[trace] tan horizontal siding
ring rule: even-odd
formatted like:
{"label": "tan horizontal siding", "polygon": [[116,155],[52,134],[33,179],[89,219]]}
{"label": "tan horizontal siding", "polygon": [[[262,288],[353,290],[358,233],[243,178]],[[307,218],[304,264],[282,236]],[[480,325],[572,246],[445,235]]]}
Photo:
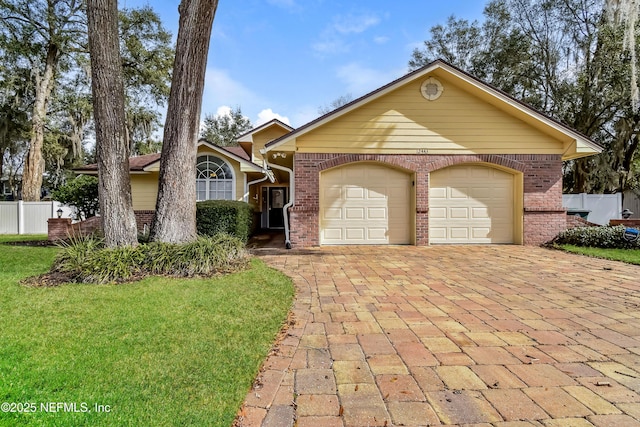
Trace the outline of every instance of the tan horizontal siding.
{"label": "tan horizontal siding", "polygon": [[442,96],[434,101],[426,101],[419,92],[422,80],[410,83],[355,110],[299,137],[296,143],[299,152],[350,152],[359,153],[374,150],[387,153],[413,153],[417,150],[433,150],[439,154],[460,153],[560,154],[564,152],[563,143],[495,107],[487,102],[462,90],[441,78],[444,89]]}
{"label": "tan horizontal siding", "polygon": [[158,188],[159,175],[155,172],[150,174],[138,175],[131,175],[131,185],[133,206],[134,210],[155,210]]}

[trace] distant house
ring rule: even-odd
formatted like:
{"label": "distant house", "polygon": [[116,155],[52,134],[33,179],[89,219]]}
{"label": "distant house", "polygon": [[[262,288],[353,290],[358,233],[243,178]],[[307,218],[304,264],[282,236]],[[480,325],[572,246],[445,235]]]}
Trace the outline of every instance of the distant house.
{"label": "distant house", "polygon": [[[600,153],[601,147],[586,137],[443,61],[435,61],[297,129],[274,120],[239,137],[239,147],[222,148],[201,140],[198,149],[195,195],[197,200],[218,199],[244,200],[255,205],[262,228],[285,230],[287,242],[292,246],[368,244],[519,244],[536,245],[549,240],[566,227],[566,213],[562,206],[562,161]],[[130,159],[134,209],[154,210],[158,178],[159,155],[150,155]],[[82,172],[95,174],[95,168],[87,167]]]}
{"label": "distant house", "polygon": [[0,200],[12,200],[17,199],[20,193],[20,189],[21,175],[17,175],[12,178],[17,182],[12,184],[12,180],[7,174],[3,174],[5,175],[0,176]]}

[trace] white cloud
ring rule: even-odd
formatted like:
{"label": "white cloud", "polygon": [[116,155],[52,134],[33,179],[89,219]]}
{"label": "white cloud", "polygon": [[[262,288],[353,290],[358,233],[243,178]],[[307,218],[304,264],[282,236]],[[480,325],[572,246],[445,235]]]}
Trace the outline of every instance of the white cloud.
{"label": "white cloud", "polygon": [[371,27],[376,25],[380,22],[380,18],[371,14],[365,14],[357,16],[352,14],[344,16],[336,16],[332,25],[334,30],[341,34],[361,33]]}
{"label": "white cloud", "polygon": [[378,36],[373,39],[376,44],[384,44],[388,42],[389,41],[389,37],[385,36]]}
{"label": "white cloud", "polygon": [[312,49],[318,53],[323,54],[332,54],[345,53],[349,51],[349,45],[343,40],[338,38],[334,38],[330,39],[326,38],[325,39],[312,45]]}
{"label": "white cloud", "polygon": [[380,23],[380,18],[372,14],[364,14],[356,15],[351,14],[347,15],[339,15],[334,17],[332,21],[322,32],[317,42],[312,45],[312,49],[322,55],[345,53],[350,50],[350,45],[344,38],[350,35],[359,34]]}
{"label": "white cloud", "polygon": [[258,118],[255,124],[256,127],[268,122],[273,119],[277,119],[286,124],[290,126],[290,122],[289,118],[276,113],[270,108],[268,109],[264,109],[258,113]]}
{"label": "white cloud", "polygon": [[346,86],[346,92],[352,93],[354,97],[358,97],[390,82],[401,76],[406,72],[405,68],[384,71],[363,66],[358,63],[354,62],[343,66],[337,70],[337,76]]}
{"label": "white cloud", "polygon": [[221,105],[237,105],[244,106],[244,101],[254,100],[257,96],[249,89],[241,83],[234,80],[226,70],[213,68],[207,68],[205,83],[205,87],[203,99],[203,112],[206,113],[211,111]]}
{"label": "white cloud", "polygon": [[231,116],[231,107],[225,105],[218,107],[218,108],[215,115],[217,117],[227,116]]}

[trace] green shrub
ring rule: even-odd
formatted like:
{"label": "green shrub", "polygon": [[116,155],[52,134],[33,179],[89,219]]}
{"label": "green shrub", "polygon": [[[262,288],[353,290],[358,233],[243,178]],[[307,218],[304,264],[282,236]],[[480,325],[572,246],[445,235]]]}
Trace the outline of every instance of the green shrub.
{"label": "green shrub", "polygon": [[253,207],[245,202],[222,200],[212,200],[197,203],[196,221],[198,233],[205,236],[214,236],[220,233],[226,233],[236,237],[246,242],[248,239],[252,229],[253,215]]}
{"label": "green shrub", "polygon": [[57,257],[52,268],[52,271],[65,273],[74,272],[85,262],[89,255],[103,248],[104,248],[104,239],[94,236],[73,236],[67,241],[62,241],[60,244],[62,250]]}
{"label": "green shrub", "polygon": [[160,243],[151,243],[146,246],[145,270],[151,274],[177,276],[205,276],[223,272],[230,272],[243,268],[248,260],[248,255],[243,241],[236,237],[222,233],[212,237],[200,237],[195,242],[179,245]]}
{"label": "green shrub", "polygon": [[97,284],[127,282],[151,275],[161,275],[179,277],[210,276],[215,274],[238,271],[246,267],[249,259],[244,243],[241,239],[225,234],[220,234],[213,237],[200,237],[194,242],[179,245],[175,244],[157,243],[141,244],[135,247],[105,248],[102,241],[92,237],[84,239],[79,238],[67,243],[50,271],[65,274],[67,281]]}
{"label": "green shrub", "polygon": [[52,194],[52,198],[57,201],[74,208],[74,214],[77,219],[86,219],[95,216],[99,209],[98,190],[98,178],[92,176],[82,175],[55,190]]}
{"label": "green shrub", "polygon": [[566,230],[560,233],[553,241],[553,243],[589,247],[620,249],[636,249],[640,248],[640,241],[630,242],[624,238],[625,226],[620,225],[618,226],[582,227],[578,227]]}

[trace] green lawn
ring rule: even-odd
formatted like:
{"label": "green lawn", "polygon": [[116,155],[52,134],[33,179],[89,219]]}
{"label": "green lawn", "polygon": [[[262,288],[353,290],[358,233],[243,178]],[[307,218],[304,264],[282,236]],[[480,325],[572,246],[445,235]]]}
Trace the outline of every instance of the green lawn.
{"label": "green lawn", "polygon": [[[151,278],[127,285],[66,285],[54,288],[27,288],[17,282],[24,277],[46,272],[58,249],[54,247],[27,247],[0,245],[0,402],[14,403],[12,409],[31,408],[33,413],[0,412],[0,426],[230,426],[291,305],[293,290],[291,280],[255,259],[247,271],[213,279],[183,279]],[[20,239],[0,236],[0,242]]]}
{"label": "green lawn", "polygon": [[563,250],[574,253],[584,255],[617,261],[620,261],[632,264],[640,265],[640,250],[628,249],[605,249],[589,247],[585,247],[570,245],[559,245]]}

